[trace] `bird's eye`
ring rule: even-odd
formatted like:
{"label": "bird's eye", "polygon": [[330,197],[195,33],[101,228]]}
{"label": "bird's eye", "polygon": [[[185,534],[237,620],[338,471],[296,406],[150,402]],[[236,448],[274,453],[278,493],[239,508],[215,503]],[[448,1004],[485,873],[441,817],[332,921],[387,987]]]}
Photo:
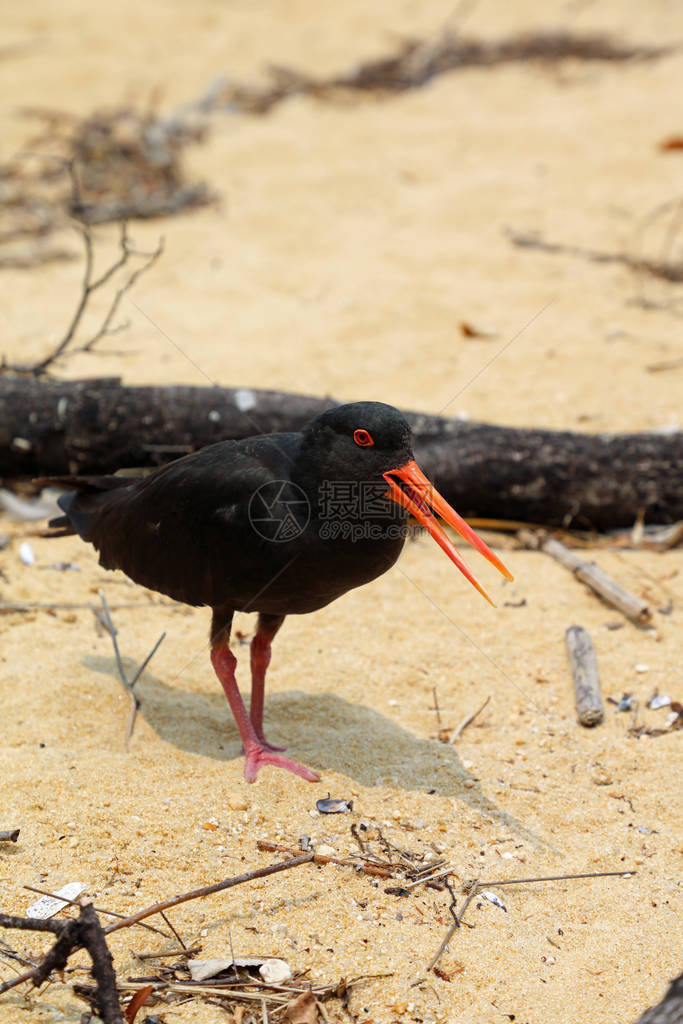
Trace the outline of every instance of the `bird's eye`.
{"label": "bird's eye", "polygon": [[374,440],[368,431],[363,429],[356,429],[353,434],[354,440],[357,445],[362,447],[374,445]]}

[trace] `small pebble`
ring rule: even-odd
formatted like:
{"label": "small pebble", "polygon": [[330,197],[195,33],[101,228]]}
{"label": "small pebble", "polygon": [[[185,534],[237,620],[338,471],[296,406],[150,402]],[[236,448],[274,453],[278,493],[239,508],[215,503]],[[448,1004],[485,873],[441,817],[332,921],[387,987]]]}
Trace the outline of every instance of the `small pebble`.
{"label": "small pebble", "polygon": [[227,801],[228,809],[238,811],[243,811],[247,810],[249,805],[246,797],[234,794],[228,796]]}
{"label": "small pebble", "polygon": [[336,856],[336,852],[335,848],[330,845],[325,844],[321,844],[315,847],[315,854],[325,857],[332,857]]}
{"label": "small pebble", "polygon": [[647,673],[650,669],[649,665],[642,663],[638,663],[635,667],[635,671],[640,674]]}

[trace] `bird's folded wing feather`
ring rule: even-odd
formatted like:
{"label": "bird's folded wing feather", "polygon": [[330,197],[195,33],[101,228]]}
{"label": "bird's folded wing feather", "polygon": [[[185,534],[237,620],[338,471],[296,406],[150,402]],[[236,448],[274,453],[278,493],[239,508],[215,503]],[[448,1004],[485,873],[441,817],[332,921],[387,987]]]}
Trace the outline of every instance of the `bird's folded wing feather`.
{"label": "bird's folded wing feather", "polygon": [[79,502],[88,520],[87,537],[99,551],[101,564],[108,569],[121,569],[135,581],[186,603],[215,605],[222,602],[230,577],[243,579],[254,550],[266,543],[250,526],[248,515],[249,501],[258,488],[277,479],[278,460],[244,442],[223,442],[181,459],[133,484],[97,495],[77,496],[72,513],[77,513]]}

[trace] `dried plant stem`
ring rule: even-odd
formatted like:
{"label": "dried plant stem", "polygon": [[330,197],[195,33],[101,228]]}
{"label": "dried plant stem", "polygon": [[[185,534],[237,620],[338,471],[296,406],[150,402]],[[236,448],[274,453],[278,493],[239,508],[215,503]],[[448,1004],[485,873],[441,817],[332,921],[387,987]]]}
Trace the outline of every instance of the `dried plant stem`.
{"label": "dried plant stem", "polygon": [[132,680],[129,681],[125,672],[117,639],[118,631],[113,622],[104,592],[100,590],[99,594],[103,607],[103,613],[98,617],[111,637],[114,649],[120,679],[131,700],[131,705],[124,739],[125,749],[128,750],[134,727],[136,715],[140,705],[139,699],[134,691],[135,684],[166,636],[165,632],[161,634],[151,650],[137,670]]}
{"label": "dried plant stem", "polygon": [[122,928],[128,927],[139,922],[147,917],[183,903],[222,891],[240,884],[309,863],[314,860],[314,853],[306,853],[292,859],[247,872],[240,875],[169,898],[152,905],[123,920],[115,922],[104,929],[105,934],[110,934]]}
{"label": "dried plant stem", "polygon": [[[37,377],[43,375],[50,366],[67,355],[79,352],[91,352],[101,338],[118,333],[128,325],[124,323],[115,328],[111,325],[123,297],[135,284],[139,277],[157,261],[163,252],[163,238],[152,253],[138,253],[130,244],[125,221],[121,222],[120,237],[120,256],[98,277],[94,277],[94,259],[92,227],[83,219],[75,224],[82,237],[85,253],[85,263],[80,296],[70,323],[57,345],[42,359],[31,365],[10,365],[2,361],[0,365],[0,371],[5,370]],[[77,349],[71,347],[93,294],[105,286],[116,273],[124,268],[134,256],[143,256],[145,262],[128,276],[116,292],[99,327],[91,337]],[[76,211],[83,211],[80,187],[74,163],[69,160],[66,165],[71,180],[72,194],[72,208]]]}
{"label": "dried plant stem", "polygon": [[490,701],[491,697],[489,695],[478,709],[468,715],[463,719],[454,732],[449,743],[455,744],[457,740],[464,731],[478,716],[486,707]]}

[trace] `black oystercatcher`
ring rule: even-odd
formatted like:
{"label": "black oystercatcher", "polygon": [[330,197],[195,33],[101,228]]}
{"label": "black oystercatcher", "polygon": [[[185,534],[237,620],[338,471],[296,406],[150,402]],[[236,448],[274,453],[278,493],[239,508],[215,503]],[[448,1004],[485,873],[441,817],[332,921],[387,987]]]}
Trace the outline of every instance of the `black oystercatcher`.
{"label": "black oystercatcher", "polygon": [[[431,512],[436,512],[506,576],[512,578],[498,558],[430,484],[413,459],[410,425],[395,408],[381,403],[361,402],[335,407],[312,420],[300,433],[272,434],[214,444],[139,479],[128,476],[61,477],[50,481],[75,491],[58,499],[65,515],[49,523],[64,535],[75,533],[95,546],[105,569],[122,569],[132,580],[184,603],[212,607],[211,661],[227,697],[245,748],[244,778],[252,782],[263,765],[282,767],[312,782],[320,778],[314,771],[283,756],[280,748],[267,743],[263,730],[264,690],[273,639],[286,615],[312,612],[387,571],[395,563],[404,544],[408,511],[421,523],[471,583],[486,596]],[[235,610],[259,612],[257,630],[251,644],[252,703],[248,714],[235,681],[236,660],[229,647],[231,623]]]}

